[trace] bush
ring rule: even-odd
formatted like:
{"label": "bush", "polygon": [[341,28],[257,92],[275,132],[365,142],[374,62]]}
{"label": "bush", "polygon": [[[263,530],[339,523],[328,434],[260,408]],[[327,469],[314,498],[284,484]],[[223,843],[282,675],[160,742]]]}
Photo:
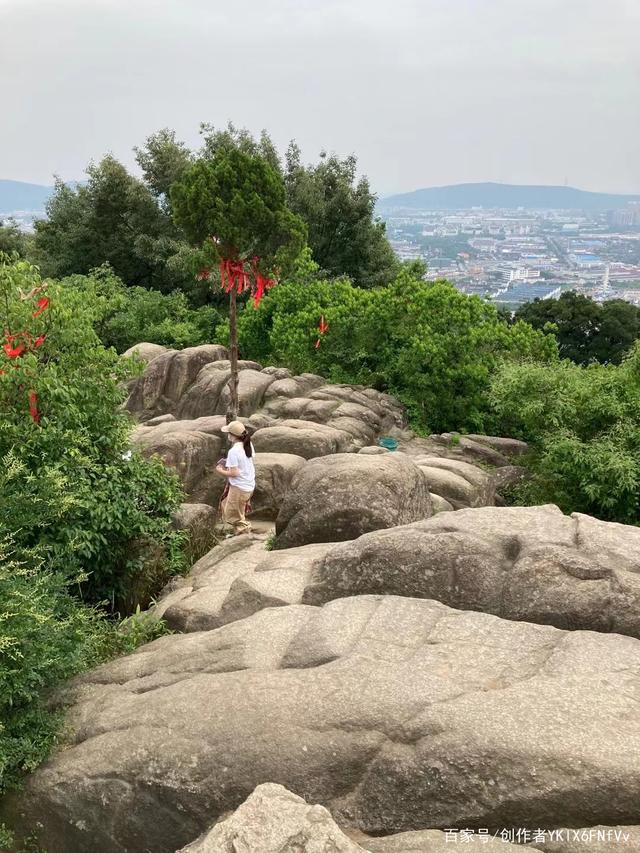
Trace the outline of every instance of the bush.
{"label": "bush", "polygon": [[178,349],[210,342],[222,315],[212,306],[205,306],[195,309],[190,306],[188,298],[180,291],[166,294],[140,287],[126,287],[108,266],[103,266],[87,276],[75,275],[62,280],[62,287],[75,291],[82,299],[87,311],[93,315],[94,329],[105,347],[114,347],[120,354],[138,342],[144,341]]}
{"label": "bush", "polygon": [[106,600],[111,611],[132,612],[138,603],[145,604],[173,573],[183,569],[182,535],[172,531],[171,514],[182,499],[178,481],[159,461],[148,461],[128,448],[131,423],[120,406],[124,398],[123,384],[133,366],[102,345],[93,329],[94,313],[77,290],[50,283],[44,290],[36,270],[24,261],[10,263],[0,256],[0,311],[5,336],[0,352],[0,748],[0,789],[14,782],[21,771],[37,765],[55,740],[58,722],[42,705],[42,691],[111,653],[131,647],[141,632],[119,634],[95,607]]}
{"label": "bush", "polygon": [[[265,362],[275,361],[296,371],[320,373],[332,381],[368,384],[395,394],[407,406],[415,426],[432,430],[458,429],[481,430],[489,410],[486,395],[492,373],[503,359],[554,359],[556,352],[555,341],[521,322],[510,326],[500,320],[495,308],[476,297],[465,296],[447,282],[426,282],[404,270],[392,286],[368,290],[354,287],[347,281],[315,281],[313,268],[305,260],[295,276],[273,289],[257,310],[248,305],[239,316],[239,341],[243,356]],[[318,323],[323,316],[330,329],[320,337]]]}
{"label": "bush", "polygon": [[579,511],[608,520],[637,524],[640,511],[640,344],[636,344],[629,357],[619,366],[592,365],[584,368],[568,361],[545,367],[534,365],[504,365],[493,379],[490,395],[495,414],[494,426],[504,434],[522,438],[532,443],[533,450],[530,464],[536,475],[533,481],[516,490],[516,500],[526,503],[555,502],[566,512]]}

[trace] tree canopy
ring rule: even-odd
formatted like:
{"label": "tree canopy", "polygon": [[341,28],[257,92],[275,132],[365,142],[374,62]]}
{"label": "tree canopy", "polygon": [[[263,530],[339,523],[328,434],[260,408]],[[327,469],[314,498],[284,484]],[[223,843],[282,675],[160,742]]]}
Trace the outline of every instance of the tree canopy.
{"label": "tree canopy", "polygon": [[250,259],[256,256],[267,270],[291,262],[303,248],[306,234],[303,221],[288,209],[283,181],[279,173],[260,155],[247,153],[239,148],[222,146],[217,150],[211,159],[200,158],[185,172],[181,181],[172,186],[171,197],[175,220],[193,245],[202,245],[207,241],[214,256],[227,259]]}
{"label": "tree canopy", "polygon": [[319,164],[303,166],[300,150],[293,142],[286,153],[285,183],[290,207],[304,219],[308,227],[308,242],[315,260],[325,275],[348,275],[357,286],[371,287],[390,283],[399,270],[400,265],[386,237],[385,223],[375,217],[376,196],[372,193],[367,177],[357,178],[357,160],[353,155],[343,158],[321,152]]}
{"label": "tree canopy", "polygon": [[592,362],[619,364],[640,333],[640,308],[621,300],[612,300],[599,304],[586,296],[570,291],[561,295],[559,299],[537,299],[522,306],[516,313],[516,318],[523,320],[538,329],[548,329],[554,333],[557,339],[561,357],[570,359],[578,364],[586,365]]}

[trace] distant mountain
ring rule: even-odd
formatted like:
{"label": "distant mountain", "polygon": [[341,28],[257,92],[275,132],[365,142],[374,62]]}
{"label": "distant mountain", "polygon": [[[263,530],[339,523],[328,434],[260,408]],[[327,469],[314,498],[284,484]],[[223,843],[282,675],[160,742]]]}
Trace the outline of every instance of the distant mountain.
{"label": "distant mountain", "polygon": [[21,211],[43,211],[47,201],[53,192],[55,187],[0,179],[0,214],[6,214]]}
{"label": "distant mountain", "polygon": [[428,188],[382,198],[378,204],[380,210],[388,211],[394,209],[446,210],[467,209],[474,207],[512,209],[520,207],[527,209],[559,209],[592,211],[619,208],[632,201],[640,202],[640,195],[629,195],[596,193],[563,186],[517,185],[494,183],[469,183]]}

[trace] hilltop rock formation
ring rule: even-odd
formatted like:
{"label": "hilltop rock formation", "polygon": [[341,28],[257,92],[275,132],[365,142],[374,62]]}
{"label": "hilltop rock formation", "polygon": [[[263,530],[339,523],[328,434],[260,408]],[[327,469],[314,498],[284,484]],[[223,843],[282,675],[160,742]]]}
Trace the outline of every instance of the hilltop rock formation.
{"label": "hilltop rock formation", "polygon": [[71,743],[31,777],[13,816],[20,828],[45,827],[48,853],[172,852],[197,837],[215,818],[236,807],[262,782],[276,780],[298,795],[329,808],[337,822],[376,835],[429,828],[467,827],[546,826],[637,823],[640,816],[640,718],[638,714],[640,646],[633,638],[507,621],[487,614],[457,611],[433,601],[389,596],[362,596],[337,600],[321,608],[295,605],[265,610],[216,630],[164,637],[79,679],[72,692]]}
{"label": "hilltop rock formation", "polygon": [[[302,461],[339,454],[389,455],[375,443],[382,433],[399,436],[401,454],[392,454],[400,467],[411,457],[425,472],[434,499],[434,512],[461,508],[495,504],[497,478],[475,462],[510,467],[510,458],[521,453],[524,443],[479,436],[461,438],[449,435],[420,439],[404,429],[404,413],[399,403],[389,395],[359,386],[332,385],[313,373],[294,376],[286,368],[262,367],[255,362],[241,361],[239,379],[240,418],[246,423],[258,454],[258,483],[253,505],[257,515],[275,519],[294,475]],[[132,439],[146,456],[158,455],[179,473],[189,501],[218,505],[224,483],[215,473],[215,464],[228,445],[221,429],[228,404],[229,364],[225,347],[209,345],[177,351],[164,349],[154,358],[154,345],[140,344],[136,351],[151,359],[143,375],[132,383],[126,408],[141,422]]]}

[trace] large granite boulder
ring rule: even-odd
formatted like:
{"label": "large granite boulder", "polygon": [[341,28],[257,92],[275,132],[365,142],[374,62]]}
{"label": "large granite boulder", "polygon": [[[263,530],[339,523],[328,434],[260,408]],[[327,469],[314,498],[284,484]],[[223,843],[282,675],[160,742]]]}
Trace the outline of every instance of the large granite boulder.
{"label": "large granite boulder", "polygon": [[439,514],[423,522],[370,533],[350,542],[338,544],[314,567],[312,580],[307,580],[302,602],[318,604],[335,598],[364,593],[398,594],[437,599],[451,606],[493,613],[504,618],[551,624],[561,628],[612,631],[640,638],[640,528],[604,522],[577,513],[568,518],[555,506],[514,508],[477,508]]}
{"label": "large granite boulder", "polygon": [[276,522],[276,548],[287,548],[314,542],[332,542],[353,539],[368,531],[390,527],[429,517],[433,513],[427,479],[422,469],[403,454],[372,455],[354,454],[335,454],[330,456],[308,461],[297,472],[283,501]]}
{"label": "large granite boulder", "polygon": [[251,503],[254,517],[275,519],[281,505],[295,475],[305,463],[304,458],[295,454],[283,453],[256,453],[255,459],[256,487]]}
{"label": "large granite boulder", "polygon": [[322,608],[291,606],[267,609],[214,631],[166,636],[79,679],[68,695],[70,742],[27,780],[24,791],[2,804],[2,816],[23,836],[37,834],[49,853],[171,853],[200,835],[216,818],[237,807],[261,782],[276,781],[307,800],[329,808],[339,826],[352,826],[374,836],[424,829],[532,827],[638,824],[640,816],[640,645],[635,639],[504,620],[482,613],[460,612],[433,601],[389,596],[363,596],[335,601]]}
{"label": "large granite boulder", "polygon": [[415,463],[421,467],[427,477],[430,491],[447,501],[455,509],[471,507],[490,506],[494,504],[496,491],[496,480],[494,476],[478,466],[463,461],[432,456],[414,458]]}
{"label": "large granite boulder", "polygon": [[226,424],[223,415],[212,418],[200,418],[196,420],[171,420],[150,427],[142,425],[135,430],[132,437],[132,442],[146,457],[159,456],[165,464],[174,469],[180,478],[188,501],[216,506],[222,493],[224,481],[215,471],[216,463],[225,453],[227,444],[220,429]]}
{"label": "large granite boulder", "polygon": [[288,453],[300,456],[307,459],[338,453],[347,452],[354,448],[351,434],[327,424],[295,419],[285,419],[265,428],[259,429],[253,434],[253,441],[257,453]]}
{"label": "large granite boulder", "polygon": [[167,352],[167,348],[158,344],[146,342],[142,342],[134,345],[125,351],[122,355],[123,358],[129,358],[135,356],[146,364],[147,364],[155,358],[163,353]]}

